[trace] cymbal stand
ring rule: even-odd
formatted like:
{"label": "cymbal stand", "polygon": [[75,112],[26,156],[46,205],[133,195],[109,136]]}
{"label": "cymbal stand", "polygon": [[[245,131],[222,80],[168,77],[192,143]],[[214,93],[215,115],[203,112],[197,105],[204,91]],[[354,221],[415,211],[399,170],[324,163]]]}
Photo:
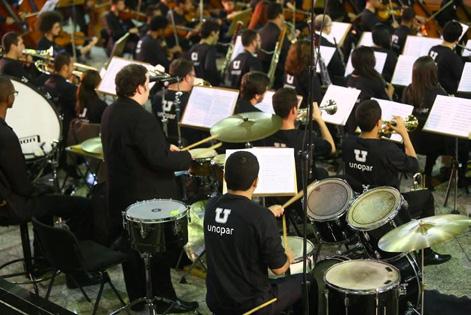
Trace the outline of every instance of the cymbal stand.
{"label": "cymbal stand", "polygon": [[455,150],[453,159],[452,164],[452,168],[450,176],[448,182],[445,198],[444,205],[445,207],[447,204],[451,189],[451,185],[453,184],[453,210],[450,212],[453,214],[459,214],[459,211],[457,209],[457,195],[458,191],[459,169],[459,152],[458,154],[459,149],[458,138],[455,138]]}
{"label": "cymbal stand", "polygon": [[175,100],[174,104],[175,108],[175,113],[176,117],[175,118],[177,126],[177,145],[180,149],[181,148],[183,147],[183,143],[182,139],[180,123],[181,111],[181,96],[183,95],[183,91],[182,93],[178,87],[178,90],[175,95]]}

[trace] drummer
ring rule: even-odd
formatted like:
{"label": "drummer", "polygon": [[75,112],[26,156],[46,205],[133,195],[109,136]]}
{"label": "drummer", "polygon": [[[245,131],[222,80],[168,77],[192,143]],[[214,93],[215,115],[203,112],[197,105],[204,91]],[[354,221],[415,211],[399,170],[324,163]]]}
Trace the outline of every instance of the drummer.
{"label": "drummer", "polygon": [[[207,276],[206,280],[207,290],[206,301],[209,308],[216,315],[242,314],[274,298],[276,301],[257,312],[257,314],[278,314],[292,305],[295,309],[294,314],[302,314],[302,275],[293,275],[275,280],[269,280],[267,273],[268,268],[276,275],[282,275],[287,271],[293,258],[291,253],[283,249],[276,224],[275,218],[283,215],[284,209],[277,204],[267,209],[251,200],[258,181],[259,166],[257,158],[251,152],[237,151],[229,156],[226,162],[224,175],[227,185],[228,192],[222,196],[211,199],[206,206],[204,225],[205,242],[207,257]],[[317,305],[317,287],[312,285],[309,293],[310,313],[314,315]]]}
{"label": "drummer", "polygon": [[[400,189],[400,173],[414,173],[418,171],[419,167],[415,151],[402,117],[395,117],[396,125],[389,125],[393,130],[402,136],[404,148],[402,151],[394,142],[381,139],[379,135],[383,125],[381,118],[382,112],[378,102],[374,100],[366,100],[361,102],[355,112],[355,117],[361,130],[360,136],[348,136],[343,143],[343,160],[345,164],[346,179],[354,190],[360,193],[366,189],[382,186],[390,186]],[[408,203],[408,212],[411,217],[426,217],[435,215],[433,194],[428,190],[420,190],[402,194]],[[425,265],[440,264],[449,260],[452,256],[439,254],[430,249],[426,249]]]}

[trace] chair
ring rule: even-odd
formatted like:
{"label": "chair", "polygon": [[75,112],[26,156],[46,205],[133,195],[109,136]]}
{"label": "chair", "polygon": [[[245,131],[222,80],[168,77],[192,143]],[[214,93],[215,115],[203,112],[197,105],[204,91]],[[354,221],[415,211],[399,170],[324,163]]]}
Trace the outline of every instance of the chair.
{"label": "chair", "polygon": [[66,273],[74,284],[78,286],[86,299],[91,303],[90,299],[74,275],[86,272],[97,274],[100,279],[100,287],[97,295],[92,314],[96,314],[105,283],[108,283],[122,304],[125,305],[125,303],[112,283],[106,269],[115,265],[120,264],[125,260],[125,254],[111,249],[89,240],[82,241],[78,241],[72,232],[65,226],[62,228],[49,226],[34,218],[32,218],[34,230],[44,255],[55,271],[48,286],[47,292],[45,297],[48,301],[55,278],[61,272]]}

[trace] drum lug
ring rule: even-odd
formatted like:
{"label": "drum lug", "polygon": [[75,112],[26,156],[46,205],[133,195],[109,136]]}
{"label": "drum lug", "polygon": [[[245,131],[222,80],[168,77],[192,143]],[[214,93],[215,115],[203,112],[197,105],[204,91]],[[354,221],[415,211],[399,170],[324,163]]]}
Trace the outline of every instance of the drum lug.
{"label": "drum lug", "polygon": [[375,251],[375,255],[378,260],[382,259],[381,258],[381,256],[379,252],[377,251]]}
{"label": "drum lug", "polygon": [[406,295],[407,293],[407,288],[408,284],[406,283],[402,283],[401,285],[400,283],[399,290],[399,295],[402,296]]}
{"label": "drum lug", "polygon": [[368,233],[364,232],[363,231],[363,235],[365,239],[365,240],[369,242],[370,240]]}

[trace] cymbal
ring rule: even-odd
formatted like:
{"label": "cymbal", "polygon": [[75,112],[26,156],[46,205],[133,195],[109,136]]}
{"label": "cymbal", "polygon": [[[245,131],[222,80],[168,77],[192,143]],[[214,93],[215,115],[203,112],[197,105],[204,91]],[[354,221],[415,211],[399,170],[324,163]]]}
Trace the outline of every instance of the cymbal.
{"label": "cymbal", "polygon": [[231,143],[245,143],[263,139],[277,132],[281,127],[282,121],[280,117],[262,112],[249,112],[234,115],[226,118],[216,123],[211,129],[211,135],[216,136],[219,141]]}
{"label": "cymbal", "polygon": [[413,220],[394,229],[383,236],[378,243],[379,248],[388,252],[409,252],[422,249],[449,240],[465,231],[471,223],[471,221],[468,217],[463,215],[446,214],[444,215],[439,215]]}
{"label": "cymbal", "polygon": [[96,138],[91,138],[81,143],[80,147],[81,145],[82,150],[88,153],[97,154],[103,154],[103,151],[101,139],[100,137],[94,137]]}

